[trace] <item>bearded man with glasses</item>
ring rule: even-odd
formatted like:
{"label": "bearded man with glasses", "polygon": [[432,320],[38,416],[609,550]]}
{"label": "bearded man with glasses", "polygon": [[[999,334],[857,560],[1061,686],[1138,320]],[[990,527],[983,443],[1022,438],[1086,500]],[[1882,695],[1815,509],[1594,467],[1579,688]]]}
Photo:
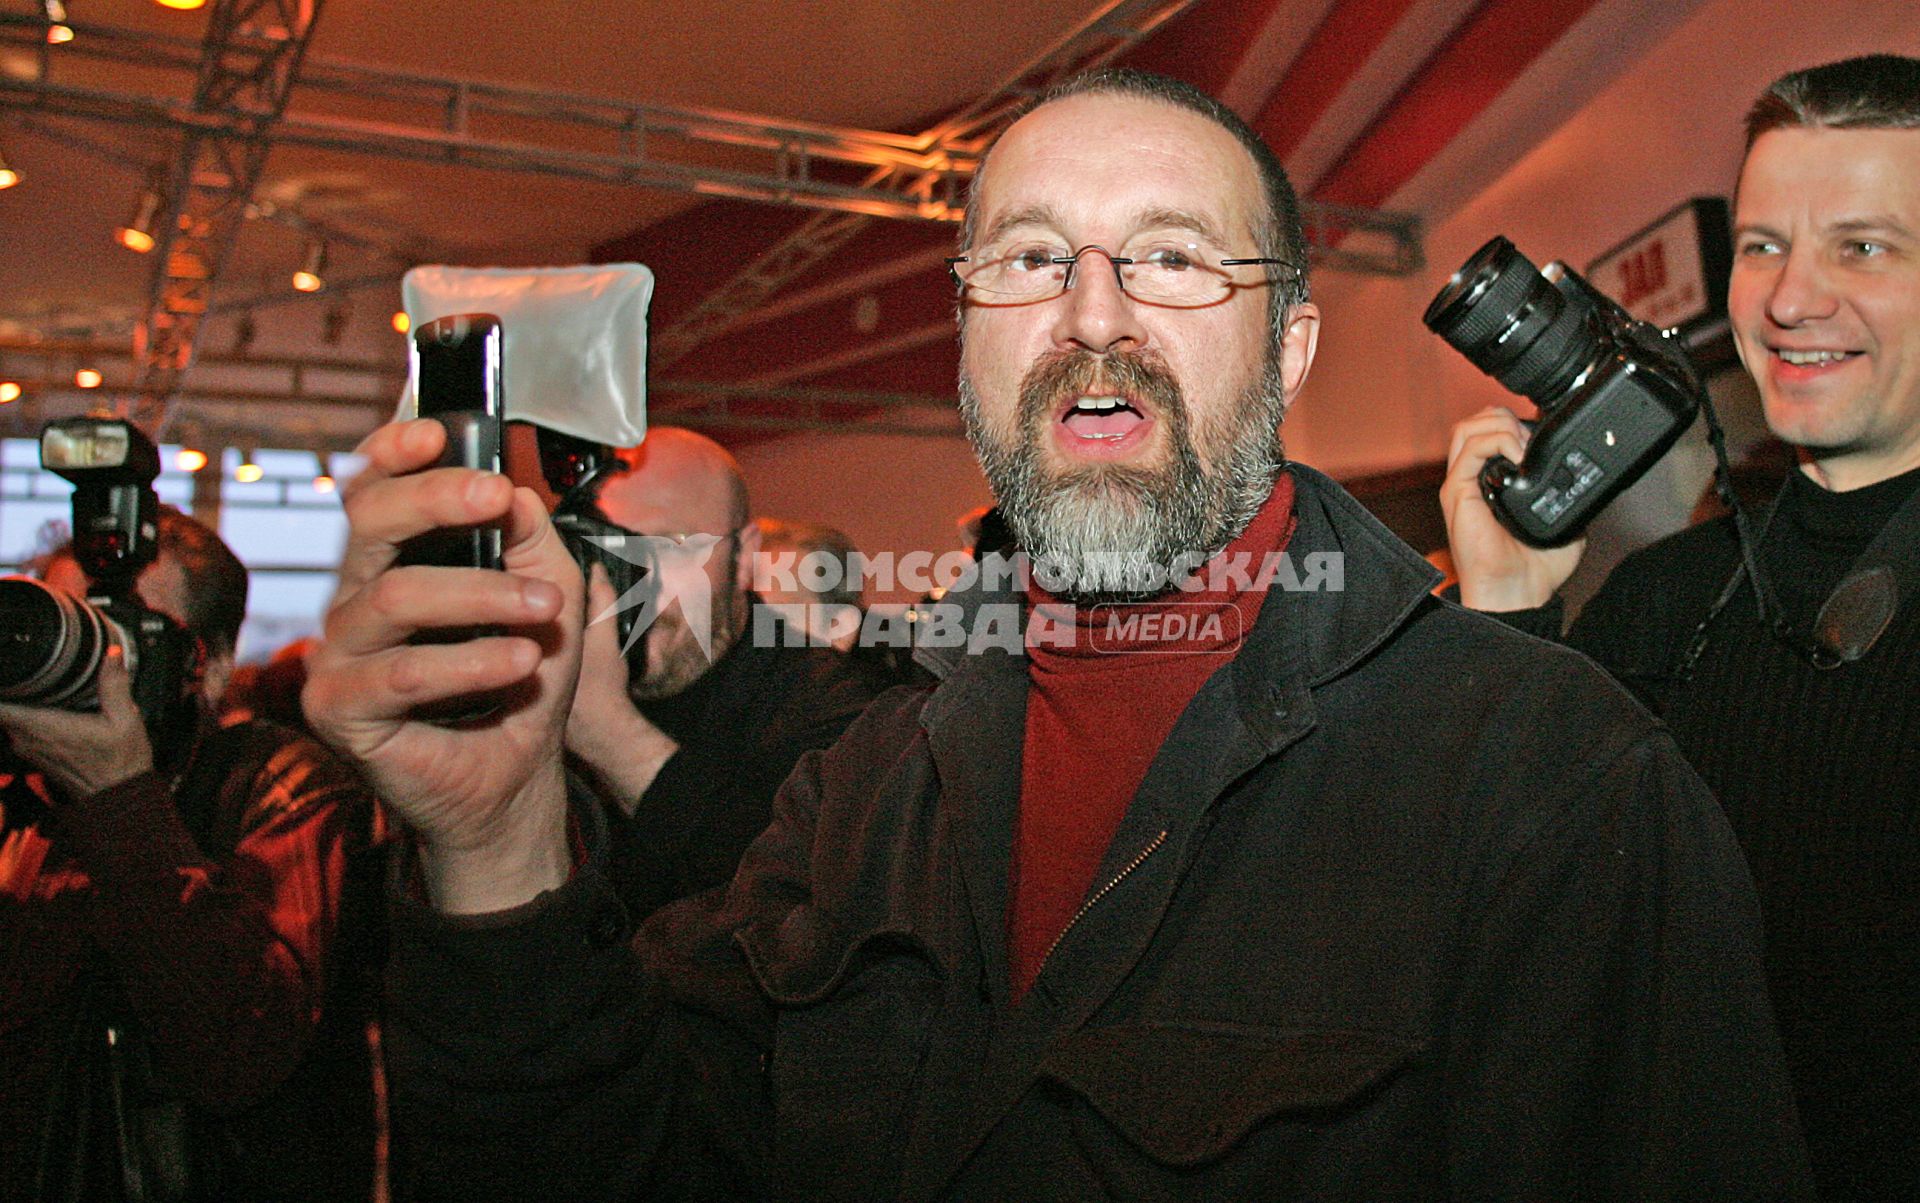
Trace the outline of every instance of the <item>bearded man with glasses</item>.
{"label": "bearded man with glasses", "polygon": [[[578,657],[582,585],[530,499],[477,474],[431,470],[437,426],[396,426],[369,439],[339,602],[307,696],[311,713],[414,825],[422,888],[394,916],[396,1091],[445,1197],[997,1199],[1751,1199],[1804,1197],[1806,1171],[1761,981],[1753,891],[1724,822],[1663,731],[1588,662],[1431,598],[1434,573],[1327,478],[1283,457],[1279,423],[1305,380],[1319,330],[1294,196],[1273,156],[1234,114],[1184,84],[1133,72],[1102,72],[1063,83],[1007,129],[978,173],[956,271],[962,327],[962,413],[1032,574],[948,595],[968,638],[920,652],[939,684],[884,694],[832,750],[803,759],[727,889],[641,917],[620,908],[592,831],[573,823],[557,750]],[[510,572],[474,575],[455,610],[416,569],[391,569],[393,542],[438,524],[505,518]],[[420,724],[413,708],[449,694],[519,682],[531,701],[475,731]],[[405,643],[418,625],[486,622],[510,635],[459,654]]]}

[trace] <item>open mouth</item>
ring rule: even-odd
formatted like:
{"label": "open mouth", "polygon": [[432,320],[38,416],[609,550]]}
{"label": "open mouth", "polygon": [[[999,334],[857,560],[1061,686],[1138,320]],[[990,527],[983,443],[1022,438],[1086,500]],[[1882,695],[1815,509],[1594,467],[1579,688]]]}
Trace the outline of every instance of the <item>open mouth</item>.
{"label": "open mouth", "polygon": [[1148,421],[1147,416],[1134,403],[1123,397],[1111,395],[1077,397],[1062,410],[1060,421],[1070,435],[1077,439],[1109,443],[1117,443],[1138,432]]}

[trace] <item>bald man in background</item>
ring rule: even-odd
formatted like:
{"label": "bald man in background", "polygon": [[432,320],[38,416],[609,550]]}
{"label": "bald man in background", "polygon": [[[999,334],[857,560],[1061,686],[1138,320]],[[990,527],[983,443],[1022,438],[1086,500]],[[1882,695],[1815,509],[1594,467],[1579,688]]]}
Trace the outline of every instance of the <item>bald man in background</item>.
{"label": "bald man in background", "polygon": [[[720,444],[683,428],[655,428],[640,446],[619,453],[624,470],[605,478],[596,496],[600,517],[633,534],[676,543],[657,559],[663,606],[624,655],[612,621],[596,622],[586,630],[582,669],[564,739],[570,762],[596,788],[615,833],[615,876],[625,900],[646,910],[727,882],[747,845],[769,822],[772,795],[803,752],[832,744],[877,692],[869,675],[830,648],[798,646],[805,638],[754,639],[752,565],[760,544],[739,466]],[[589,616],[605,614],[617,600],[603,573],[596,569],[590,587]]]}

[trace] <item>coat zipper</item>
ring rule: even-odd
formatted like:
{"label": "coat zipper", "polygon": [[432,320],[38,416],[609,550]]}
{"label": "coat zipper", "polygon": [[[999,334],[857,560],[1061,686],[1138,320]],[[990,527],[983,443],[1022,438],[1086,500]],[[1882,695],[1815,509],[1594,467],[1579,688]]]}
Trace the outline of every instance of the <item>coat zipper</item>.
{"label": "coat zipper", "polygon": [[1123,868],[1089,897],[1077,911],[1049,946],[1036,973],[1042,971],[1058,946],[1078,922],[1098,903],[1146,860],[1165,842],[1169,833],[1164,828]]}

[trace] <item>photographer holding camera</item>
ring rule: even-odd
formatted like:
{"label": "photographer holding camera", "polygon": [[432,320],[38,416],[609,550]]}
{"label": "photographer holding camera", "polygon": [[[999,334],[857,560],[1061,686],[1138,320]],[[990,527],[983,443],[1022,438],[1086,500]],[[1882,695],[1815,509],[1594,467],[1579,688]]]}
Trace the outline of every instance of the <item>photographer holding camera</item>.
{"label": "photographer holding camera", "polygon": [[[350,964],[352,943],[368,931],[370,888],[355,889],[370,841],[373,802],[352,772],[313,742],[262,723],[219,728],[210,716],[230,669],[246,599],[246,570],[210,529],[154,502],[141,459],[152,445],[130,428],[132,462],[63,472],[76,482],[76,542],[49,557],[44,583],[8,579],[0,603],[10,640],[0,657],[0,839],[0,1200],[366,1199],[371,1191],[373,1130],[364,990]],[[91,509],[125,519],[131,538],[103,537]],[[105,484],[87,474],[123,473]]]}
{"label": "photographer holding camera", "polygon": [[[1666,720],[1681,748],[1721,801],[1750,862],[1765,914],[1769,981],[1823,1198],[1910,1199],[1920,1176],[1920,1082],[1910,1070],[1920,1046],[1920,895],[1912,869],[1920,860],[1920,694],[1920,605],[1915,605],[1920,491],[1920,60],[1877,54],[1792,73],[1775,82],[1751,109],[1736,203],[1728,318],[1740,357],[1757,384],[1769,426],[1801,459],[1749,539],[1733,517],[1678,533],[1622,562],[1564,637],[1600,662]],[[1511,412],[1495,407],[1456,425],[1442,498],[1463,602],[1546,636],[1560,635],[1559,588],[1580,560],[1580,543],[1542,551],[1508,532],[1483,496],[1482,467],[1497,455],[1519,461],[1531,435]]]}

